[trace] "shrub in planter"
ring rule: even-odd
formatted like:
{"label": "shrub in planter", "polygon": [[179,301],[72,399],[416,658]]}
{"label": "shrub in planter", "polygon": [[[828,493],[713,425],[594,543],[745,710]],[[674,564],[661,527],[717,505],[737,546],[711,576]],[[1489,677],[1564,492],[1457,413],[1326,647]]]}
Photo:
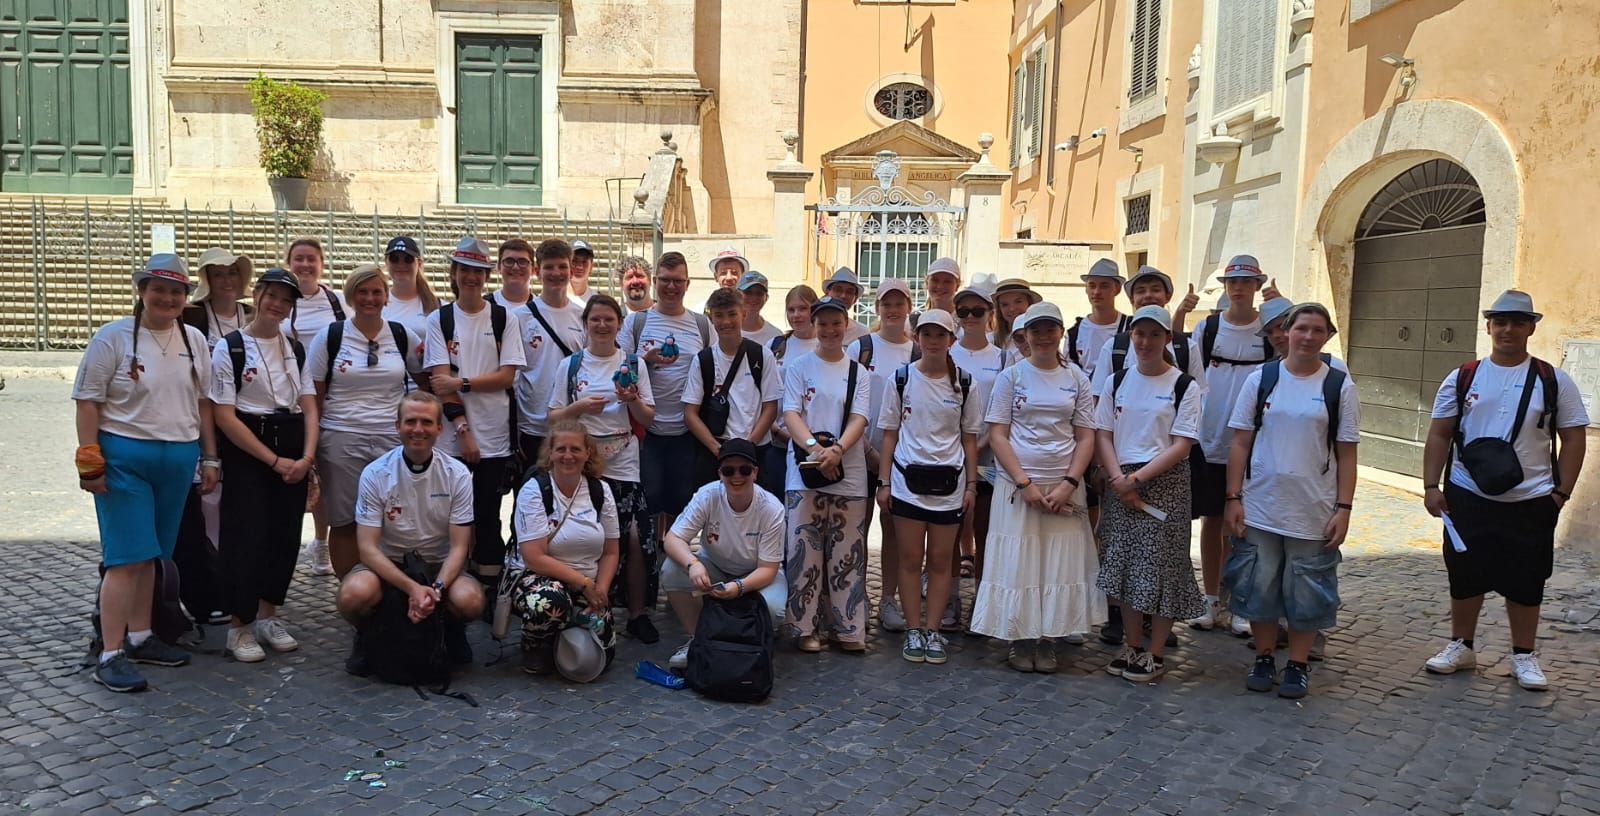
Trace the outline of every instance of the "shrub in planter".
{"label": "shrub in planter", "polygon": [[320,146],[323,121],[320,105],[328,98],[324,92],[289,81],[278,81],[259,73],[256,78],[246,83],[251,97],[260,151],[258,160],[268,176],[274,178],[308,178]]}

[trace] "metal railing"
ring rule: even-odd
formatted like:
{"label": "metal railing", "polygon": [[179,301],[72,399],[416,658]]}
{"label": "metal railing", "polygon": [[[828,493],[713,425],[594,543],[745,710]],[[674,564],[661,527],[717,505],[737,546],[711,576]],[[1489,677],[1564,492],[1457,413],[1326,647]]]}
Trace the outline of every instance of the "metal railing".
{"label": "metal railing", "polygon": [[176,207],[134,199],[0,198],[0,350],[76,349],[84,347],[98,326],[132,313],[131,273],[145,263],[160,238],[192,264],[207,247],[219,246],[252,258],[258,270],[280,262],[288,242],[308,234],[324,242],[328,283],[337,286],[356,265],[379,261],[386,242],[395,235],[412,235],[424,249],[425,273],[438,292],[448,293],[446,255],[462,234],[474,234],[492,245],[517,236],[536,244],[546,237],[583,238],[596,252],[594,284],[607,292],[611,287],[609,271],[616,259],[629,254],[656,257],[662,249],[660,224],[645,227],[609,220],[571,220],[551,209],[453,207],[414,214],[284,212]]}

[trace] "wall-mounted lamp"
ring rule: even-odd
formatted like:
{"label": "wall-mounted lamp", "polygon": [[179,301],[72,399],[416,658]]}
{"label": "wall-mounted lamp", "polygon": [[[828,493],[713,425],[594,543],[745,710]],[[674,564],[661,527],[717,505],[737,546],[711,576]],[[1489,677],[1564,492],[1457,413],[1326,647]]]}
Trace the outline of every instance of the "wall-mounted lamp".
{"label": "wall-mounted lamp", "polygon": [[1408,96],[1418,80],[1414,60],[1401,54],[1393,53],[1387,53],[1380,58],[1382,62],[1400,71],[1399,83],[1401,96]]}
{"label": "wall-mounted lamp", "polygon": [[1106,128],[1102,127],[1095,130],[1089,135],[1089,138],[1094,139],[1101,138],[1106,135]]}
{"label": "wall-mounted lamp", "polygon": [[1071,151],[1076,149],[1080,143],[1080,137],[1076,135],[1071,135],[1067,140],[1057,144],[1054,150],[1061,151]]}
{"label": "wall-mounted lamp", "polygon": [[1144,149],[1141,147],[1134,145],[1130,145],[1122,148],[1122,150],[1135,154],[1137,156],[1142,156]]}

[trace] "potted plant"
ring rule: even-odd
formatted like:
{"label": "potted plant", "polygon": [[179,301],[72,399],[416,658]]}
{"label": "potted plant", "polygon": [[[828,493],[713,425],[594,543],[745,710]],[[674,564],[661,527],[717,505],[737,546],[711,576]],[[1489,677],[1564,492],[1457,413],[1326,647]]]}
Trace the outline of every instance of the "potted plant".
{"label": "potted plant", "polygon": [[310,173],[320,146],[323,118],[320,106],[327,98],[324,92],[289,81],[279,82],[259,72],[257,77],[246,84],[251,97],[260,151],[259,162],[266,172],[277,209],[305,210]]}

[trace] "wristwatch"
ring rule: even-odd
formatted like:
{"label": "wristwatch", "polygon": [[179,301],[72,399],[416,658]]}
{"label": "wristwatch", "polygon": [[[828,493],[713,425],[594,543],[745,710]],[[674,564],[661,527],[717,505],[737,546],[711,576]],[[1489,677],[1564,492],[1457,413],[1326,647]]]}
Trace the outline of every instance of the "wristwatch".
{"label": "wristwatch", "polygon": [[436,590],[442,590],[444,587],[444,582],[436,580],[432,585],[432,588]]}
{"label": "wristwatch", "polygon": [[463,393],[468,393],[472,391],[470,380],[469,378],[463,378],[460,390]]}
{"label": "wristwatch", "polygon": [[818,440],[814,437],[809,437],[804,441],[804,446],[808,449],[813,447],[818,444]]}

